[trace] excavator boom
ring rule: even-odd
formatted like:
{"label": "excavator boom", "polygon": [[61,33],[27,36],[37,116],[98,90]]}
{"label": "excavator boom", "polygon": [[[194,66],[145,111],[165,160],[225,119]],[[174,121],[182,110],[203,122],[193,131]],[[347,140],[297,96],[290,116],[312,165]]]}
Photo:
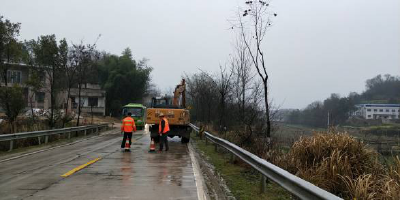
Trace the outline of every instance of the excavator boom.
{"label": "excavator boom", "polygon": [[186,89],[185,79],[182,79],[181,83],[180,84],[176,86],[174,93],[173,104],[175,106],[177,106],[181,108],[186,108],[186,99],[185,95]]}

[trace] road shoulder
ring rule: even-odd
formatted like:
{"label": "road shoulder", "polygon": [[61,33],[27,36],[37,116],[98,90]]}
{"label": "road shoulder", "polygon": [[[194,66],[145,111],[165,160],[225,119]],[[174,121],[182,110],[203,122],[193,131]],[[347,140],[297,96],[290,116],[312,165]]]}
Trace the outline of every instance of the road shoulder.
{"label": "road shoulder", "polygon": [[202,182],[204,186],[203,186],[205,194],[207,197],[207,199],[220,199],[224,200],[227,199],[232,200],[236,199],[231,193],[224,180],[218,173],[213,165],[208,161],[207,157],[196,145],[196,143],[191,140],[189,146],[193,153],[193,155],[199,168],[196,169],[200,169],[201,176],[203,180]]}

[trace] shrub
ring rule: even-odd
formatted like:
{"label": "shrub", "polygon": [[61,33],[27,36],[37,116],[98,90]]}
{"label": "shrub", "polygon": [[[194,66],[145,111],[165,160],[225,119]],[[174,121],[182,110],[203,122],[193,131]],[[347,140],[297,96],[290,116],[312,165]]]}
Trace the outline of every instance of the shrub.
{"label": "shrub", "polygon": [[292,173],[332,193],[347,199],[400,199],[399,190],[400,192],[400,161],[397,157],[395,162],[389,169],[385,169],[383,165],[379,163],[377,151],[367,148],[366,145],[345,133],[340,133],[333,131],[328,133],[316,132],[312,137],[301,137],[292,147],[288,153],[279,157],[279,159],[274,159],[275,163]]}

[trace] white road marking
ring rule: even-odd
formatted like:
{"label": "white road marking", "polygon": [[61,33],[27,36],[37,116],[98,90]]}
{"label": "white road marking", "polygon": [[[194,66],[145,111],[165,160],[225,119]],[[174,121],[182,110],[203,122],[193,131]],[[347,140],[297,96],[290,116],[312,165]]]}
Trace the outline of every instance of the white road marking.
{"label": "white road marking", "polygon": [[188,147],[190,156],[192,161],[192,165],[194,173],[195,181],[197,189],[198,199],[201,200],[208,200],[208,197],[204,189],[204,180],[202,174],[200,170],[200,167],[195,157],[193,152],[194,150],[190,142],[188,145]]}

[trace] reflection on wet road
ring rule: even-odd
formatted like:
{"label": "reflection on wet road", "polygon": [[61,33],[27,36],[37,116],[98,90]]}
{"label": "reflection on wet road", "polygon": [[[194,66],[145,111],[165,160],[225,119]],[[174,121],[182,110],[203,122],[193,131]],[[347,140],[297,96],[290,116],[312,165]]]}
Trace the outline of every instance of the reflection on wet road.
{"label": "reflection on wet road", "polygon": [[[0,183],[0,186],[5,186],[8,192],[16,192],[15,194],[22,193],[19,195],[4,195],[10,199],[124,199],[198,199],[195,179],[188,148],[186,144],[181,144],[179,138],[169,138],[170,147],[170,151],[158,153],[149,153],[149,136],[145,135],[137,141],[132,144],[131,152],[122,152],[119,146],[121,141],[118,134],[115,137],[98,143],[94,143],[94,146],[85,148],[95,150],[86,155],[77,157],[70,161],[63,162],[48,160],[46,161],[57,163],[50,167],[45,171],[32,171],[37,176],[30,176],[20,177],[21,181],[15,188],[7,188],[6,184]],[[72,169],[77,166],[85,163],[96,157],[103,157],[99,161],[66,178],[61,178],[60,175],[68,169]],[[25,188],[35,183],[40,183],[46,175],[49,179],[42,188],[25,192],[20,192]],[[77,155],[76,151],[68,156]],[[24,181],[32,183],[23,185]],[[0,191],[0,195],[5,194]]]}

